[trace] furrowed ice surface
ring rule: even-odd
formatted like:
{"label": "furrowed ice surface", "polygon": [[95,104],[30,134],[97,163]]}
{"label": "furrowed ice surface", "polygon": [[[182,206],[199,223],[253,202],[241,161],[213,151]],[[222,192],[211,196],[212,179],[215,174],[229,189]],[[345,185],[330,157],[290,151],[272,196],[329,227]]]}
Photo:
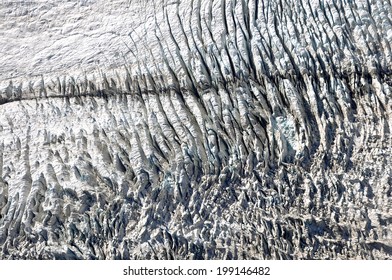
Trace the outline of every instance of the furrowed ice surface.
{"label": "furrowed ice surface", "polygon": [[383,259],[392,259],[392,202],[391,75],[392,7],[390,1],[259,1],[255,0],[121,1],[4,1],[0,3],[0,189],[0,259],[7,259]]}

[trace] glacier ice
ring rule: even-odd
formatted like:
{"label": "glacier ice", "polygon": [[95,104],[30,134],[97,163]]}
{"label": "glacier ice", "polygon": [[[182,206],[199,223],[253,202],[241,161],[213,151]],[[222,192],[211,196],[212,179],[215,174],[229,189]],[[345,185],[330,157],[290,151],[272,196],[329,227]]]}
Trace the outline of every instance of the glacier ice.
{"label": "glacier ice", "polygon": [[120,0],[4,2],[0,4],[0,189],[0,259],[392,259],[392,223],[391,54],[391,29],[392,7],[390,1],[301,1],[223,0],[174,1]]}

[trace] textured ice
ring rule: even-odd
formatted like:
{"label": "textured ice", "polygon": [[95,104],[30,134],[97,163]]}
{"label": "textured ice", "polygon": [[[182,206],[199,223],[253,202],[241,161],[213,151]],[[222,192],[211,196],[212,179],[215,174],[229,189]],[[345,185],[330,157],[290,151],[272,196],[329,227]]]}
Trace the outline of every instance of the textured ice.
{"label": "textured ice", "polygon": [[392,221],[391,58],[391,29],[392,7],[389,1],[286,1],[231,0],[164,1],[87,0],[83,1],[1,1],[0,10],[0,259],[368,259],[391,259]]}

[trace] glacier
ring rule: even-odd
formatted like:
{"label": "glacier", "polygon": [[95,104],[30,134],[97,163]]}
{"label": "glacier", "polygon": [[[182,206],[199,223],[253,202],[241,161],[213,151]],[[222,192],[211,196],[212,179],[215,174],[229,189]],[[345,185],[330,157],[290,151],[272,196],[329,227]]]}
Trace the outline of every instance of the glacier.
{"label": "glacier", "polygon": [[50,1],[1,1],[0,6],[0,204],[0,259],[392,259],[392,202],[391,75],[392,7],[390,1],[310,0],[180,0],[176,1],[122,0],[82,0]]}

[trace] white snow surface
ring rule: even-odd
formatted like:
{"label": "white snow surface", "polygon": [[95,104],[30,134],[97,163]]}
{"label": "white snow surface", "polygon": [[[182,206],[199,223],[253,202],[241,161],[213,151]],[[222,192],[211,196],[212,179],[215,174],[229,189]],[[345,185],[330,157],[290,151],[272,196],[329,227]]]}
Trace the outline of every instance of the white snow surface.
{"label": "white snow surface", "polygon": [[4,82],[15,81],[30,81],[42,75],[47,79],[60,77],[64,75],[77,77],[86,74],[97,73],[101,70],[107,73],[125,64],[129,56],[129,47],[133,45],[129,35],[132,31],[143,35],[142,29],[153,19],[148,15],[152,12],[143,6],[144,1],[104,0],[83,0],[61,1],[56,0],[42,1],[0,1],[0,81]]}

